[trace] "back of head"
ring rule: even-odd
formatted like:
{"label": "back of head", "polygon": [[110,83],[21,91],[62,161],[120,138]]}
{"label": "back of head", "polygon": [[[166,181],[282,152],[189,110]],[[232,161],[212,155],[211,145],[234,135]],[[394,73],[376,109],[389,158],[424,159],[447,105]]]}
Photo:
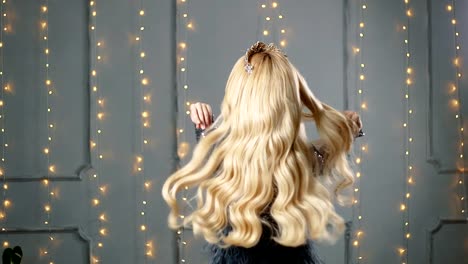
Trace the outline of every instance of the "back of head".
{"label": "back of head", "polygon": [[[211,128],[195,148],[192,159],[186,165],[169,177],[163,187],[163,196],[170,207],[169,224],[173,229],[191,222],[195,234],[201,234],[210,243],[248,247],[254,246],[261,237],[263,224],[274,228],[273,239],[284,246],[297,246],[305,243],[307,238],[330,240],[336,239],[343,229],[343,220],[336,213],[328,191],[317,179],[318,165],[310,150],[302,121],[308,118],[315,121],[320,135],[329,148],[331,154],[327,172],[336,171],[342,175],[341,188],[353,182],[345,155],[351,144],[351,131],[344,116],[315,98],[304,79],[281,51],[274,46],[257,42],[235,64],[227,82],[220,116],[215,122],[216,129]],[[180,223],[177,192],[185,188],[197,188],[198,207]],[[227,235],[224,231],[229,226],[231,230]],[[273,221],[266,221],[265,213]],[[302,112],[303,108],[307,108],[310,112]]]}

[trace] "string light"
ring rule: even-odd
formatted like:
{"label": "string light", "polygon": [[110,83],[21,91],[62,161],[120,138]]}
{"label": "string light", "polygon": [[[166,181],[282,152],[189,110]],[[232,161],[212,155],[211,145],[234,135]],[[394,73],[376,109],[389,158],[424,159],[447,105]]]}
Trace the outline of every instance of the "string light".
{"label": "string light", "polygon": [[[2,193],[3,200],[2,203],[2,209],[0,212],[0,219],[2,223],[2,230],[4,230],[7,223],[7,210],[9,206],[10,202],[8,198],[8,186],[6,177],[6,173],[5,169],[6,161],[5,157],[8,144],[7,138],[6,119],[5,115],[6,89],[1,89],[3,87],[7,87],[4,77],[5,73],[4,60],[4,50],[5,46],[4,39],[4,31],[0,30],[0,93],[1,99],[0,114],[1,138],[1,155],[0,176],[3,182],[4,187]],[[6,6],[6,1],[2,1],[0,5],[0,14],[5,14]],[[0,19],[0,28],[4,28],[6,24],[6,17],[2,16]],[[8,241],[4,241],[4,247],[8,247]]]}
{"label": "string light", "polygon": [[408,263],[409,241],[411,237],[409,221],[410,221],[410,210],[411,186],[414,185],[414,180],[412,172],[413,169],[411,152],[413,140],[411,127],[412,121],[412,116],[414,109],[412,108],[411,95],[411,89],[414,83],[413,72],[410,48],[410,38],[411,20],[414,15],[408,0],[404,0],[406,17],[405,23],[402,27],[404,34],[404,48],[406,55],[404,69],[405,75],[404,88],[403,92],[404,96],[403,103],[405,108],[404,113],[403,127],[404,131],[404,140],[403,144],[404,148],[405,169],[404,178],[405,176],[404,185],[405,187],[403,200],[399,207],[400,211],[402,214],[402,244],[403,246],[398,249],[399,256],[402,263]]}
{"label": "string light", "polygon": [[92,250],[92,263],[97,263],[101,262],[101,253],[104,246],[103,239],[108,233],[108,232],[104,224],[107,220],[105,213],[103,212],[102,199],[105,195],[107,190],[107,186],[101,183],[101,162],[104,158],[101,146],[101,137],[103,136],[102,123],[105,119],[105,101],[102,95],[99,85],[99,75],[98,62],[102,62],[102,57],[101,53],[104,46],[102,41],[97,38],[97,23],[98,19],[97,0],[90,0],[89,3],[90,25],[90,42],[92,46],[91,51],[91,60],[90,83],[92,90],[91,97],[95,106],[95,111],[94,115],[96,118],[95,125],[90,143],[90,148],[95,152],[95,171],[91,175],[91,182],[93,185],[91,204],[90,204],[94,210],[97,221],[97,235],[94,239],[96,243]]}
{"label": "string light", "polygon": [[458,185],[457,189],[460,207],[459,212],[464,219],[468,219],[467,208],[468,208],[467,203],[465,198],[467,194],[466,185],[462,183],[465,181],[465,178],[464,141],[464,117],[462,109],[461,92],[457,87],[460,87],[460,79],[462,75],[462,69],[460,64],[461,54],[460,50],[461,48],[461,44],[457,27],[457,1],[451,0],[450,3],[446,7],[447,12],[451,13],[451,24],[453,28],[452,32],[454,36],[454,53],[453,64],[455,72],[453,83],[451,85],[452,91],[448,93],[452,96],[451,103],[454,114],[457,124],[458,139],[457,150],[458,157],[457,164],[458,169],[456,174]]}
{"label": "string light", "polygon": [[[177,41],[178,45],[177,52],[177,66],[179,70],[177,72],[177,90],[179,94],[178,98],[183,98],[179,103],[178,109],[185,109],[178,114],[178,124],[179,128],[176,130],[176,134],[178,150],[177,149],[178,158],[177,167],[181,167],[190,149],[190,146],[187,140],[185,131],[187,131],[186,124],[191,121],[188,118],[190,114],[190,106],[191,104],[188,99],[189,86],[188,83],[187,78],[189,70],[188,65],[189,57],[188,59],[189,40],[190,32],[194,30],[193,20],[190,16],[189,11],[189,5],[184,1],[178,3],[177,8],[178,21],[177,30]],[[180,250],[178,262],[181,263],[187,263],[185,250],[187,243],[185,240],[185,230],[183,225],[177,232],[179,247]],[[186,202],[186,192],[184,191],[182,195],[183,202]],[[147,245],[148,246],[147,251],[152,247],[152,243]],[[149,188],[149,182],[147,187],[145,182],[145,188]],[[181,210],[184,212],[185,208]]]}
{"label": "string light", "polygon": [[[137,83],[140,93],[140,111],[139,116],[141,124],[138,128],[139,133],[137,152],[134,165],[136,169],[135,173],[137,177],[137,186],[141,186],[141,200],[136,207],[140,216],[139,224],[142,235],[142,241],[143,255],[144,263],[147,263],[148,259],[149,258],[153,257],[153,248],[147,245],[152,245],[152,241],[148,241],[148,227],[146,213],[149,188],[150,184],[145,173],[145,147],[148,141],[146,129],[150,128],[150,118],[151,116],[149,111],[151,102],[148,95],[150,91],[150,80],[144,75],[145,71],[145,61],[149,55],[145,51],[143,45],[145,38],[143,29],[145,28],[145,17],[147,13],[145,9],[145,0],[139,0],[138,8],[137,12],[138,16],[138,22],[135,39],[137,48],[137,68],[135,74],[137,75],[138,85]],[[185,26],[188,28],[193,28],[193,24],[191,22]]]}
{"label": "string light", "polygon": [[[51,51],[49,45],[49,0],[43,0],[43,4],[40,9],[41,31],[42,38],[44,42],[44,53],[43,57],[45,77],[44,75],[46,98],[46,116],[47,136],[46,145],[43,150],[45,157],[48,170],[43,181],[43,185],[46,193],[46,201],[43,207],[43,211],[45,215],[43,222],[50,230],[52,205],[52,196],[51,191],[52,187],[50,181],[50,175],[55,174],[56,172],[56,166],[50,162],[52,158],[51,145],[53,137],[54,125],[51,120],[51,114],[53,111],[51,103],[51,98],[54,94],[54,86],[49,72],[50,64],[49,55],[50,57]],[[52,242],[51,244],[49,239],[44,248],[45,252],[51,251]],[[49,262],[53,262],[52,259],[53,254],[46,254]],[[48,237],[52,237],[52,233],[50,233]]]}
{"label": "string light", "polygon": [[259,19],[258,29],[261,34],[257,34],[257,39],[267,43],[271,42],[275,43],[284,49],[287,45],[286,36],[286,30],[283,25],[283,20],[284,16],[281,14],[278,1],[268,1],[265,3],[260,4],[259,13],[262,18],[263,19]]}
{"label": "string light", "polygon": [[[362,219],[362,181],[363,157],[369,148],[362,138],[356,142],[356,152],[357,157],[355,160],[357,172],[356,177],[355,188],[353,194],[353,200],[352,215],[353,219],[357,219],[356,230],[353,234],[353,244],[355,252],[356,263],[359,264],[364,258],[361,252],[361,241],[364,235]],[[366,78],[363,47],[365,31],[365,13],[367,10],[367,5],[366,0],[360,0],[358,4],[362,8],[358,8],[359,16],[358,14],[359,20],[356,26],[357,34],[356,38],[357,46],[353,47],[353,49],[356,61],[356,67],[358,79],[356,86],[356,105],[359,106],[357,111],[361,119],[369,107],[365,100],[365,82]]]}

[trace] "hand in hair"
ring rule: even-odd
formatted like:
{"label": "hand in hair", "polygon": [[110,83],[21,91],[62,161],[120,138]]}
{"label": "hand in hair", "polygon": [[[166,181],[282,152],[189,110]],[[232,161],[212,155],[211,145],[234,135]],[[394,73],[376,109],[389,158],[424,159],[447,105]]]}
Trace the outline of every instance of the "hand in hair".
{"label": "hand in hair", "polygon": [[205,129],[211,125],[213,123],[212,112],[211,106],[208,104],[198,102],[190,105],[190,114],[192,122],[194,123],[197,129]]}
{"label": "hand in hair", "polygon": [[362,122],[358,113],[354,111],[347,110],[342,113],[352,122],[353,135],[356,137],[358,136],[359,132],[362,128]]}

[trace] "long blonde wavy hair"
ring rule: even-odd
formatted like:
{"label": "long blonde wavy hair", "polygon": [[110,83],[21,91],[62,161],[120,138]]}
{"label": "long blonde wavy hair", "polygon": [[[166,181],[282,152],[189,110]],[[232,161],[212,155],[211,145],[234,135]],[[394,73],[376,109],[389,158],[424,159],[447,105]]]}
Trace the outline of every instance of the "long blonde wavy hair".
{"label": "long blonde wavy hair", "polygon": [[[168,220],[170,227],[174,229],[191,224],[196,235],[201,234],[210,243],[215,243],[223,247],[234,245],[248,248],[257,244],[262,234],[263,224],[273,228],[272,239],[283,246],[298,246],[305,243],[307,239],[335,241],[344,229],[344,220],[335,212],[332,193],[322,184],[321,177],[335,182],[334,195],[340,198],[343,189],[353,184],[353,177],[346,156],[350,149],[353,138],[352,123],[341,113],[318,100],[310,90],[305,80],[282,52],[273,45],[257,42],[235,64],[228,79],[220,115],[195,148],[191,160],[167,179],[162,190],[163,197],[171,209]],[[326,160],[324,169],[319,171],[319,162],[314,154],[305,132],[304,120],[314,120],[321,140],[326,149]],[[182,220],[180,216],[180,202],[177,197],[178,192],[188,188],[196,188],[197,207]],[[250,74],[245,67],[248,62],[253,68]],[[275,222],[265,220],[265,213]],[[337,199],[343,204],[347,199]],[[228,226],[231,232],[225,232]]]}

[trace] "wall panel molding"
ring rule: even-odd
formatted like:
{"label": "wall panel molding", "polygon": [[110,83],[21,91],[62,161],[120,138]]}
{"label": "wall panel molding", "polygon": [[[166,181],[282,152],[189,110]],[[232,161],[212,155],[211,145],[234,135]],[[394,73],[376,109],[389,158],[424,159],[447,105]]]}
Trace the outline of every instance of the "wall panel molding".
{"label": "wall panel molding", "polygon": [[451,225],[464,225],[468,224],[468,219],[455,219],[441,218],[435,227],[427,231],[426,252],[426,259],[428,264],[433,264],[434,262],[434,243],[435,237],[439,231],[441,231],[444,226]]}
{"label": "wall panel molding", "polygon": [[87,261],[86,263],[91,264],[92,258],[92,240],[84,231],[81,227],[72,226],[70,227],[64,227],[42,228],[6,228],[0,231],[0,235],[9,235],[7,236],[16,235],[21,235],[25,234],[27,235],[50,234],[70,234],[74,235],[80,239],[78,240],[85,244],[87,253],[86,257]]}

